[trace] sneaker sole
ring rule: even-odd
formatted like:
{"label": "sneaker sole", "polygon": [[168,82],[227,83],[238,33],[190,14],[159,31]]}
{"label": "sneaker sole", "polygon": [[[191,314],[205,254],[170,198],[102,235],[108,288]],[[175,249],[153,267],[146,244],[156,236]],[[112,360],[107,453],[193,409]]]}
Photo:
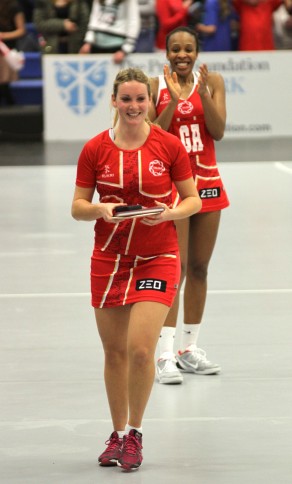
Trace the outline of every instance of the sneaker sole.
{"label": "sneaker sole", "polygon": [[198,370],[191,367],[187,368],[184,368],[179,360],[177,358],[178,362],[177,365],[180,370],[181,371],[183,372],[196,374],[201,375],[212,375],[217,374],[221,372],[221,368],[219,367],[211,369],[202,370]]}
{"label": "sneaker sole", "polygon": [[139,465],[135,467],[131,467],[130,465],[120,464],[122,463],[117,462],[117,466],[124,470],[129,472],[130,471],[136,471],[141,467],[142,463]]}
{"label": "sneaker sole", "polygon": [[106,461],[100,461],[98,462],[100,466],[109,467],[113,466],[117,466],[117,460],[106,460],[108,461],[104,460]]}
{"label": "sneaker sole", "polygon": [[157,377],[158,382],[161,384],[171,384],[169,385],[181,384],[183,382],[183,378],[182,377],[168,378],[166,379]]}

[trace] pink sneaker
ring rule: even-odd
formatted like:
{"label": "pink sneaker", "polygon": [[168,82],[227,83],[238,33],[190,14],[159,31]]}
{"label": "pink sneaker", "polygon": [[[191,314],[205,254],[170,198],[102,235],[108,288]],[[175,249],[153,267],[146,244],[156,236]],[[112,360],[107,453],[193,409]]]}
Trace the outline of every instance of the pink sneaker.
{"label": "pink sneaker", "polygon": [[118,459],[121,457],[123,440],[119,438],[118,434],[115,430],[111,435],[109,439],[104,443],[108,446],[107,447],[103,453],[99,456],[98,461],[100,466],[116,466],[117,464]]}
{"label": "pink sneaker", "polygon": [[142,453],[142,434],[135,429],[131,429],[129,433],[123,437],[123,443],[121,456],[118,460],[117,464],[121,467],[126,470],[137,470],[141,466],[143,458]]}

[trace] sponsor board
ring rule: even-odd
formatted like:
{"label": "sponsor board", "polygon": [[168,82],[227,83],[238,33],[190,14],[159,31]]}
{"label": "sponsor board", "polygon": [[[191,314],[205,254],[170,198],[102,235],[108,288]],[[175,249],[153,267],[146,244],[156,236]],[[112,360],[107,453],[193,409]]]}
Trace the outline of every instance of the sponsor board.
{"label": "sponsor board", "polygon": [[[121,68],[132,67],[139,67],[151,78],[163,73],[163,66],[166,62],[164,53],[160,52],[153,54],[133,54],[128,56],[124,64],[120,66],[113,64],[111,55],[100,54],[80,55],[48,55],[43,57],[45,140],[64,140],[85,141],[105,129],[112,126],[113,112],[111,108],[111,95],[114,78]],[[255,137],[260,138],[278,136],[291,136],[290,113],[289,109],[292,104],[292,93],[290,87],[290,77],[292,70],[292,51],[275,51],[273,52],[240,52],[200,53],[198,65],[203,62],[207,64],[210,71],[215,70],[222,74],[226,88],[227,120],[225,138],[246,138]]]}

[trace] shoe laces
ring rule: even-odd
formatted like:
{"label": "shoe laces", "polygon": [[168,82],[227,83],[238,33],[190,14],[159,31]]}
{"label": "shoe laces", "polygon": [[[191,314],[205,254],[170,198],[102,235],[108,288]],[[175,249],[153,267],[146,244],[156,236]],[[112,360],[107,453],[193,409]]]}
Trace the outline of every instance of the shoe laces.
{"label": "shoe laces", "polygon": [[202,362],[207,363],[211,363],[209,362],[211,361],[207,360],[206,353],[205,351],[199,348],[197,348],[192,352],[195,354],[196,358]]}
{"label": "shoe laces", "polygon": [[171,359],[162,360],[165,361],[164,369],[166,370],[173,371],[174,367],[176,368],[174,369],[177,369],[176,365],[176,361],[175,358],[173,358]]}
{"label": "shoe laces", "polygon": [[119,437],[114,435],[115,436],[111,436],[105,443],[108,447],[107,446],[107,451],[111,451],[117,449],[115,448],[120,447],[122,441]]}
{"label": "shoe laces", "polygon": [[129,434],[125,436],[123,446],[123,450],[125,450],[127,454],[130,454],[135,455],[137,452],[137,447],[139,450],[142,449],[142,445],[136,437],[132,435]]}

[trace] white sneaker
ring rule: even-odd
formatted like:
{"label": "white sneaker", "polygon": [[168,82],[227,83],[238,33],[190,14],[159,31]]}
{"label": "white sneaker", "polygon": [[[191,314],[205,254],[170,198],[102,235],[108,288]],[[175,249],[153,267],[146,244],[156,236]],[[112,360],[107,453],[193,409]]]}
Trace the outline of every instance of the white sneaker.
{"label": "white sneaker", "polygon": [[179,351],[177,357],[176,355],[177,360],[178,368],[186,372],[204,375],[210,375],[219,373],[221,370],[220,365],[212,363],[208,361],[206,356],[206,352],[198,348],[196,348],[192,350],[187,350],[183,352]]}
{"label": "white sneaker", "polygon": [[166,358],[168,359],[161,358],[157,361],[156,368],[156,373],[159,383],[166,384],[179,384],[183,382],[183,377],[176,364],[175,355],[171,358]]}

